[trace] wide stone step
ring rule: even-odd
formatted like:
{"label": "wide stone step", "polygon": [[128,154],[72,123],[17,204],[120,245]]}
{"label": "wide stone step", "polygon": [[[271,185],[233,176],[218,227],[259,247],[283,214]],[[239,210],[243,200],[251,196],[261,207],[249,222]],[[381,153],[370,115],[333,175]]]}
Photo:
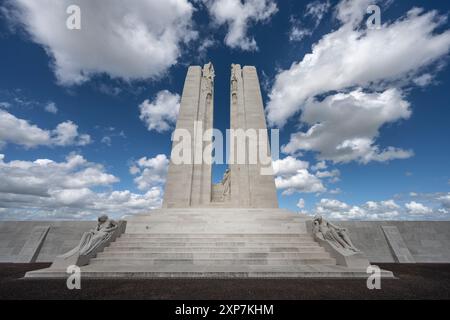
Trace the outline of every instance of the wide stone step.
{"label": "wide stone step", "polygon": [[303,231],[297,226],[277,224],[268,226],[264,224],[255,225],[247,224],[230,225],[212,226],[206,226],[202,224],[193,225],[189,223],[179,224],[175,228],[173,224],[151,224],[147,225],[143,224],[127,224],[127,232],[147,232],[151,233],[156,232],[169,232],[175,230],[186,233],[195,232],[209,232],[213,231],[222,232],[234,232],[232,231],[251,233],[278,232],[292,232]]}
{"label": "wide stone step", "polygon": [[213,221],[215,220],[226,221],[240,220],[245,221],[270,220],[278,220],[305,221],[305,218],[297,215],[281,213],[282,214],[266,213],[246,214],[242,214],[238,212],[234,214],[230,214],[229,212],[220,212],[221,207],[214,208],[215,214],[207,213],[203,214],[191,213],[172,213],[168,214],[164,213],[160,214],[153,214],[145,216],[134,216],[128,219],[130,222],[143,221],[148,221],[166,219],[180,219],[188,221],[202,220]]}
{"label": "wide stone step", "polygon": [[245,253],[239,252],[237,253],[223,252],[162,252],[158,253],[141,251],[123,251],[119,252],[115,251],[109,251],[107,252],[99,253],[97,257],[100,258],[122,258],[126,259],[131,258],[143,258],[166,259],[251,259],[255,258],[260,259],[313,259],[330,258],[329,254],[325,252],[282,252],[249,252]]}
{"label": "wide stone step", "polygon": [[[82,271],[83,279],[88,278],[94,279],[99,278],[134,278],[139,279],[146,278],[150,279],[155,278],[246,278],[316,278],[347,279],[358,278],[367,279],[367,274],[365,269],[354,269],[333,265],[293,265],[271,266],[251,266],[247,265],[219,266],[199,266],[195,265],[181,266],[174,265],[170,267],[164,266],[123,266],[119,264],[114,266],[102,265],[89,266],[82,267]],[[56,270],[45,269],[28,272],[26,278],[60,278],[67,279],[67,275],[66,270]],[[393,278],[392,272],[381,270],[381,278]]]}
{"label": "wide stone step", "polygon": [[217,210],[211,211],[210,208],[193,208],[185,209],[187,208],[169,209],[165,208],[160,210],[153,210],[147,214],[140,214],[127,217],[129,220],[137,218],[146,218],[157,215],[166,215],[168,216],[177,215],[196,216],[194,215],[217,216],[239,216],[244,217],[248,216],[267,215],[277,216],[281,215],[286,216],[299,217],[305,219],[310,219],[312,218],[305,215],[297,214],[287,210],[270,208],[268,209],[235,208],[228,208],[218,208]]}
{"label": "wide stone step", "polygon": [[303,238],[241,238],[166,238],[144,237],[121,237],[115,241],[123,243],[126,242],[134,242],[157,243],[181,243],[179,242],[188,243],[293,243],[297,244],[304,243],[309,243],[314,242],[313,237]]}
{"label": "wide stone step", "polygon": [[231,223],[238,220],[241,221],[247,221],[251,222],[262,221],[267,221],[271,220],[276,221],[292,221],[300,223],[306,221],[302,218],[289,215],[277,215],[279,216],[270,215],[241,216],[236,215],[234,216],[224,216],[216,215],[218,216],[204,215],[186,215],[178,214],[176,215],[156,215],[145,217],[139,218],[135,218],[131,220],[132,223],[139,222],[143,222],[160,221],[165,222],[170,220],[189,221],[195,222],[197,221],[201,222],[206,221],[216,221],[229,222]]}
{"label": "wide stone step", "polygon": [[153,238],[178,238],[186,239],[205,238],[220,238],[218,239],[229,238],[237,239],[244,238],[271,238],[269,239],[276,238],[274,239],[283,238],[281,239],[290,238],[301,238],[310,239],[313,237],[309,234],[291,233],[271,233],[263,234],[259,233],[255,234],[243,233],[219,234],[215,233],[193,233],[189,234],[183,233],[123,233],[120,238],[134,238],[138,237]]}
{"label": "wide stone step", "polygon": [[219,248],[215,246],[195,247],[163,247],[139,245],[121,246],[113,245],[104,249],[104,252],[136,251],[151,252],[156,252],[154,253],[163,252],[216,252],[220,249],[220,252],[239,253],[249,253],[256,252],[254,253],[263,252],[261,253],[268,252],[325,252],[325,249],[319,246],[293,246],[283,247],[279,246],[269,247],[221,247]]}
{"label": "wide stone step", "polygon": [[303,259],[260,259],[256,258],[238,259],[169,259],[135,258],[129,258],[125,260],[123,258],[99,257],[91,260],[90,264],[91,266],[98,265],[108,265],[112,266],[116,265],[127,266],[138,266],[161,265],[181,265],[185,266],[190,265],[214,265],[218,266],[231,265],[271,265],[275,266],[282,265],[298,265],[302,264],[307,265],[313,265],[320,264],[333,265],[337,263],[334,258],[323,258],[311,259],[307,258]]}
{"label": "wide stone step", "polygon": [[181,217],[177,218],[162,217],[140,221],[136,220],[128,221],[127,226],[126,234],[144,233],[149,234],[173,233],[188,234],[209,234],[213,233],[220,234],[278,234],[282,233],[291,234],[306,234],[307,232],[304,221],[296,221],[291,219],[285,220],[273,220],[267,219],[263,220],[257,219],[249,219],[243,220],[231,218],[225,221],[218,218],[211,217],[203,219],[183,218]]}
{"label": "wide stone step", "polygon": [[286,209],[272,208],[231,208],[227,207],[213,212],[211,212],[210,208],[170,208],[156,209],[152,210],[147,213],[130,216],[129,219],[133,218],[138,218],[147,217],[155,215],[167,215],[180,214],[193,215],[197,214],[212,215],[224,214],[231,215],[239,215],[264,214],[280,215],[281,214],[294,216],[298,217],[309,218],[308,216],[294,213]]}
{"label": "wide stone step", "polygon": [[140,246],[175,247],[197,247],[214,246],[218,248],[223,247],[279,247],[302,246],[319,246],[316,242],[312,241],[301,241],[279,242],[268,242],[246,241],[198,241],[194,242],[188,241],[166,241],[162,242],[156,241],[148,241],[150,240],[143,241],[119,240],[111,244],[111,246],[135,246],[142,245]]}

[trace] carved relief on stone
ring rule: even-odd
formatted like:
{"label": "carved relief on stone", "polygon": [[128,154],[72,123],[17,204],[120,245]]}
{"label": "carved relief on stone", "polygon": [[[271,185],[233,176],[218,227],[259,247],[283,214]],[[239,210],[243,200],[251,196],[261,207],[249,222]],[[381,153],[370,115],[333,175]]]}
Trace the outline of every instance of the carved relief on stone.
{"label": "carved relief on stone", "polygon": [[212,97],[211,93],[207,93],[206,100],[206,105],[210,105],[211,103]]}
{"label": "carved relief on stone", "polygon": [[238,94],[234,93],[232,95],[232,104],[235,105],[237,104],[237,95]]}
{"label": "carved relief on stone", "polygon": [[223,189],[222,198],[224,200],[230,195],[231,187],[231,172],[229,168],[227,168],[225,172],[222,180],[221,183],[223,185]]}
{"label": "carved relief on stone", "polygon": [[208,93],[206,94],[210,94],[210,99],[212,95],[213,84],[215,75],[214,68],[211,62],[208,63],[203,66],[202,74],[203,80],[205,84],[204,90]]}
{"label": "carved relief on stone", "polygon": [[231,90],[232,94],[237,94],[237,71],[236,69],[237,65],[233,64],[232,63],[231,72]]}

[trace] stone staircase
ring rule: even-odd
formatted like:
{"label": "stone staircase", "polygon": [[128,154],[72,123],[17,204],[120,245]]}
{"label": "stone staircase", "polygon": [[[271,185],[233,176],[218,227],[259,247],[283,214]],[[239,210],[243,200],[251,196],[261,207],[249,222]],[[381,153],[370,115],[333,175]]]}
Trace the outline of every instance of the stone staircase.
{"label": "stone staircase", "polygon": [[187,265],[209,266],[250,265],[258,266],[277,265],[296,265],[335,264],[335,260],[308,235],[292,234],[195,234],[148,234],[136,233],[134,234],[125,234],[91,261],[91,265],[119,265],[117,264],[156,266]]}
{"label": "stone staircase", "polygon": [[220,203],[224,202],[223,195],[223,185],[220,183],[216,184],[214,184],[212,185],[212,189],[211,202],[215,203],[219,202]]}
{"label": "stone staircase", "polygon": [[[294,277],[325,278],[367,278],[366,270],[355,270],[336,265],[336,261],[313,238],[307,231],[306,224],[308,217],[280,209],[195,208],[197,209],[164,209],[156,210],[149,214],[127,217],[127,231],[113,242],[81,269],[84,278],[224,278],[290,278]],[[27,273],[27,278],[67,277],[66,272],[44,269]],[[387,272],[382,276],[390,276]]]}

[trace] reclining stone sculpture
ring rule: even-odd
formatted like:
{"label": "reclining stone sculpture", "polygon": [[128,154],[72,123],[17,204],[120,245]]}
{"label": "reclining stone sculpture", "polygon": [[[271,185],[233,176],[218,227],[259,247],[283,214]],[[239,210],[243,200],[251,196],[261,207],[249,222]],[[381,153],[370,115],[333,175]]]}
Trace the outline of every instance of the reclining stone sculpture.
{"label": "reclining stone sculpture", "polygon": [[355,247],[350,238],[348,234],[347,229],[337,226],[328,221],[319,215],[314,218],[313,223],[313,233],[315,236],[328,242],[333,246],[339,249],[343,249],[352,252],[360,252],[360,250]]}
{"label": "reclining stone sculpture", "polygon": [[90,259],[96,256],[97,253],[107,246],[125,231],[126,225],[126,221],[117,221],[109,219],[107,215],[103,215],[98,218],[97,226],[91,230],[83,234],[79,243],[76,247],[64,254],[58,256],[52,264],[51,268],[65,268],[70,265],[82,266],[88,264]]}

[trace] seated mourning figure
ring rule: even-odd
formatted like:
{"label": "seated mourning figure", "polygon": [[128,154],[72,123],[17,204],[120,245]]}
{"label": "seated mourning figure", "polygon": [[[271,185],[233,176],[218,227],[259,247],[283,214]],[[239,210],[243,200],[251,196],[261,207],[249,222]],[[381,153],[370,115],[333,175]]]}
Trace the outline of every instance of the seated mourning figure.
{"label": "seated mourning figure", "polygon": [[111,219],[109,219],[107,215],[103,215],[98,218],[98,222],[97,226],[93,229],[89,231],[84,233],[77,247],[76,247],[62,256],[69,257],[76,253],[81,256],[87,256],[101,245],[109,240],[113,234],[113,233],[118,227],[118,223]]}
{"label": "seated mourning figure", "polygon": [[352,243],[346,229],[337,226],[328,221],[321,216],[316,216],[313,221],[313,234],[317,237],[330,243],[334,247],[339,249],[343,249],[350,252],[361,252]]}
{"label": "seated mourning figure", "polygon": [[83,234],[79,243],[76,247],[62,255],[57,256],[52,265],[51,268],[56,269],[64,269],[71,265],[83,266],[89,263],[90,259],[96,256],[98,252],[99,252],[112,241],[113,241],[124,232],[127,222],[121,221],[116,222],[115,220],[109,219],[107,215],[103,215],[98,218],[97,226],[93,229]]}
{"label": "seated mourning figure", "polygon": [[98,218],[98,223],[96,228],[88,232],[84,233],[80,241],[79,245],[80,251],[79,250],[80,255],[87,255],[97,248],[103,243],[107,241],[112,237],[113,231],[117,229],[118,225],[116,221],[109,219],[107,215],[103,215]]}

